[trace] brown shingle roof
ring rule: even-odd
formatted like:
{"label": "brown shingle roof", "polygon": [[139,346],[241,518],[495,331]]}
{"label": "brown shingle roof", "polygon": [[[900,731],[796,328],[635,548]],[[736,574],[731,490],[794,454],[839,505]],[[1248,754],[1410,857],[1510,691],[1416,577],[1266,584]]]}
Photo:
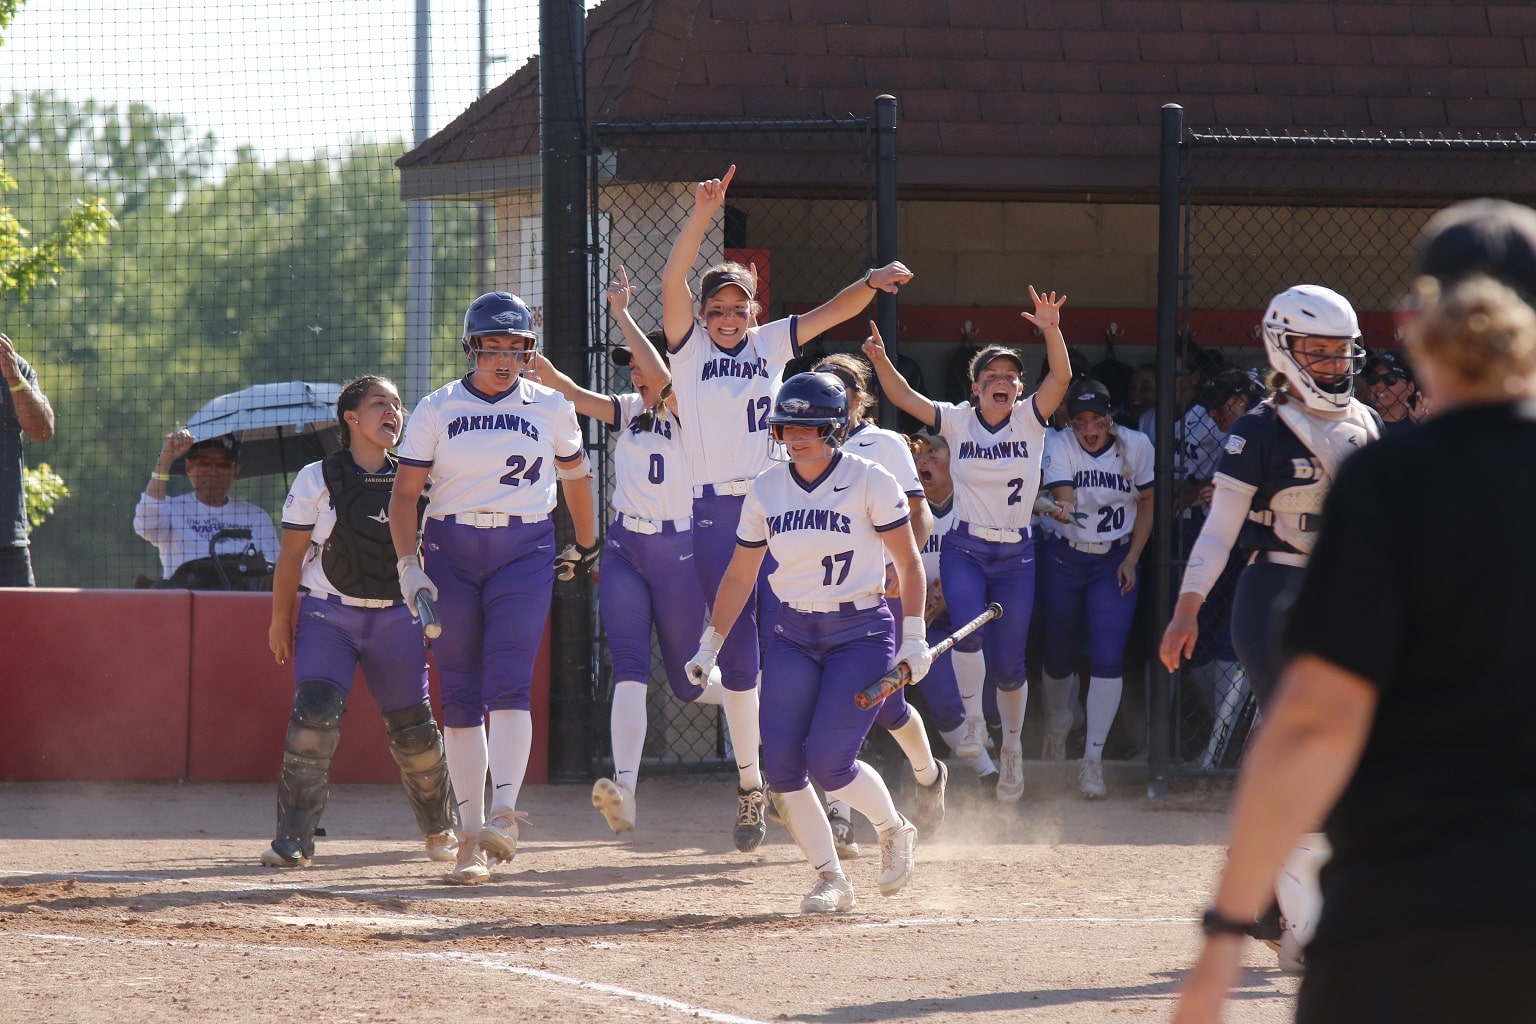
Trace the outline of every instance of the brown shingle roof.
{"label": "brown shingle roof", "polygon": [[[588,116],[590,123],[714,118],[828,118],[872,115],[875,96],[888,92],[898,97],[902,186],[906,189],[1012,188],[1021,192],[1145,191],[1154,183],[1160,107],[1180,102],[1190,126],[1491,132],[1536,128],[1536,4],[1453,2],[1244,2],[1233,0],[608,0],[587,15]],[[531,155],[538,150],[538,63],[535,58],[398,163],[404,171]],[[737,150],[740,140],[725,138],[720,150]]]}

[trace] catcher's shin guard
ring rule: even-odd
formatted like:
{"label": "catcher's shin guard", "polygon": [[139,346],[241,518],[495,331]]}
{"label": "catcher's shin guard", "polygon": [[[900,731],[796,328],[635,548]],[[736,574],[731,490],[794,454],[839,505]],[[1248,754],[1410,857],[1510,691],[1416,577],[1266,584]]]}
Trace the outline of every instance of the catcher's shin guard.
{"label": "catcher's shin guard", "polygon": [[344,694],[329,682],[305,681],[297,685],[287,736],[278,791],[277,838],[295,841],[306,858],[313,855],[315,830],[326,804],[331,761],[338,744],[341,717],[344,710]]}
{"label": "catcher's shin guard", "polygon": [[1302,836],[1287,858],[1277,879],[1275,891],[1286,929],[1294,935],[1299,946],[1305,947],[1313,937],[1322,911],[1323,901],[1319,878],[1320,871],[1331,857],[1331,845],[1323,833],[1309,833]]}
{"label": "catcher's shin guard", "polygon": [[423,835],[459,830],[459,818],[444,753],[443,738],[427,701],[418,705],[384,715],[392,755],[401,769],[402,782]]}

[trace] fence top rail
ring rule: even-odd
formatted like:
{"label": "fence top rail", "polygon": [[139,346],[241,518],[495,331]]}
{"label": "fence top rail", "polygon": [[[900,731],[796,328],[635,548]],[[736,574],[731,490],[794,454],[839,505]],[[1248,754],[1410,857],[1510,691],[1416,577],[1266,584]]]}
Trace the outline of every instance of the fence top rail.
{"label": "fence top rail", "polygon": [[866,132],[870,121],[866,118],[831,119],[736,120],[599,122],[593,126],[596,135],[654,135],[696,132],[727,133],[812,132]]}
{"label": "fence top rail", "polygon": [[1190,130],[1184,144],[1188,146],[1222,146],[1266,148],[1327,148],[1331,149],[1481,151],[1536,151],[1536,139],[1516,136],[1479,137],[1452,137],[1380,133],[1376,134],[1295,134],[1233,129],[1229,130]]}

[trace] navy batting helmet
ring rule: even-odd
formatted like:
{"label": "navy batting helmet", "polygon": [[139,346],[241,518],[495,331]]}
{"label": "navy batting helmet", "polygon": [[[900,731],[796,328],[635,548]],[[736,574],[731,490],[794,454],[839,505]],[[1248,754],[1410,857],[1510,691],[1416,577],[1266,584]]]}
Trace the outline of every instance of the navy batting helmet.
{"label": "navy batting helmet", "polygon": [[532,312],[520,297],[508,292],[496,291],[483,294],[471,303],[465,314],[462,343],[465,354],[473,361],[476,347],[472,339],[489,336],[514,335],[537,341]]}
{"label": "navy batting helmet", "polygon": [[836,375],[826,372],[806,372],[791,376],[780,388],[772,410],[767,418],[771,439],[781,447],[783,440],[783,428],[787,426],[808,426],[821,428],[821,435],[829,448],[839,448],[846,439],[849,429],[849,406],[847,392],[842,382]]}

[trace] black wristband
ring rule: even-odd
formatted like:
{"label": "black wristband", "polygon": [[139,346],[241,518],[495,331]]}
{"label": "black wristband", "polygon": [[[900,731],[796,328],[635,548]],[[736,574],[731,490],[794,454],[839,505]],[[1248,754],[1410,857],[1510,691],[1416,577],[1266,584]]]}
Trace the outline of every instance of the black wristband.
{"label": "black wristband", "polygon": [[879,290],[879,288],[871,283],[871,277],[874,269],[872,268],[867,270],[862,282],[872,290]]}
{"label": "black wristband", "polygon": [[1256,920],[1245,922],[1225,917],[1214,908],[1209,908],[1203,912],[1201,920],[1201,931],[1206,936],[1229,935],[1252,937],[1257,924]]}

